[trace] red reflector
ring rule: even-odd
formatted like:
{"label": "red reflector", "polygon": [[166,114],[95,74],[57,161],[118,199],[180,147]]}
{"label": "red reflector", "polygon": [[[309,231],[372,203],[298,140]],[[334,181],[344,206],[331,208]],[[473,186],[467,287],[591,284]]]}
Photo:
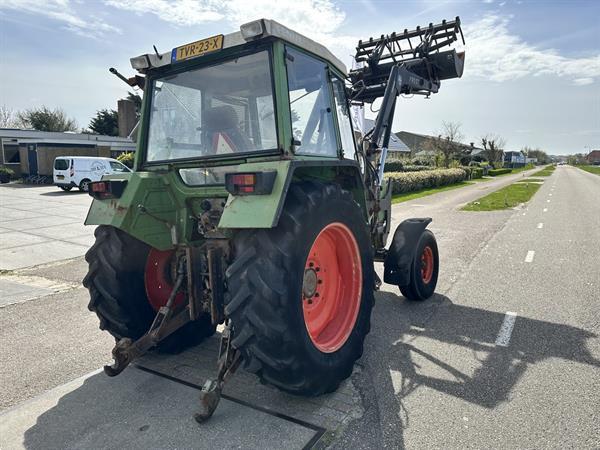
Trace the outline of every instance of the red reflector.
{"label": "red reflector", "polygon": [[99,193],[108,191],[107,190],[107,183],[103,182],[94,182],[96,183],[91,183],[91,191]]}
{"label": "red reflector", "polygon": [[248,193],[253,193],[254,191],[254,186],[238,186],[239,192]]}
{"label": "red reflector", "polygon": [[233,175],[232,179],[234,184],[236,185],[243,186],[252,186],[256,184],[256,175],[254,174],[235,174],[237,175]]}

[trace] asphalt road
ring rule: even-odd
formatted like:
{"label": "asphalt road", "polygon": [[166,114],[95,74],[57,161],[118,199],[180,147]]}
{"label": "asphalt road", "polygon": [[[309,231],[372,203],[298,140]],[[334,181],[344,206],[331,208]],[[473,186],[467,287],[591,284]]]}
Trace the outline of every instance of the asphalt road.
{"label": "asphalt road", "polygon": [[[299,407],[318,420],[318,415],[335,411],[327,408],[342,398],[352,419],[332,444],[337,448],[599,448],[600,346],[600,314],[595,303],[600,299],[600,177],[569,167],[559,167],[524,209],[494,212],[462,212],[458,207],[524,175],[508,176],[394,206],[394,222],[414,216],[431,216],[441,251],[441,270],[437,296],[423,303],[408,303],[395,288],[387,286],[378,294],[364,355],[341,397],[324,400],[324,404],[290,402],[288,413]],[[17,276],[34,276],[59,281],[64,291],[0,308],[0,408],[7,408],[106,364],[113,340],[98,330],[95,316],[86,310],[87,291],[73,286],[85,274],[85,262],[80,258],[16,272]],[[247,390],[257,391],[257,401],[268,396],[276,404],[285,400],[240,377]],[[514,328],[508,333],[512,316]]]}
{"label": "asphalt road", "polygon": [[[441,194],[421,207],[425,199],[413,201],[408,209],[433,216],[442,251],[441,282],[437,297],[420,304],[407,303],[393,288],[379,294],[373,317],[374,324],[361,361],[362,371],[354,375],[353,381],[361,393],[366,415],[349,425],[337,448],[600,448],[600,309],[600,177],[566,166],[557,168],[525,208],[503,212],[461,212],[457,207],[474,197],[473,190]],[[501,332],[508,311],[515,320],[512,333]],[[394,214],[405,216],[400,206]]]}

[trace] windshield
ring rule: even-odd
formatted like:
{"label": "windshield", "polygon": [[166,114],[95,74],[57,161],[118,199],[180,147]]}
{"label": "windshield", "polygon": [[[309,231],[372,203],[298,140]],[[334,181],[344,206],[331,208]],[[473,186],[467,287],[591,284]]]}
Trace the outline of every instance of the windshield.
{"label": "windshield", "polygon": [[158,79],[153,84],[147,155],[147,161],[156,161],[214,156],[277,149],[277,142],[271,74],[268,51],[237,58],[214,66],[202,68]]}

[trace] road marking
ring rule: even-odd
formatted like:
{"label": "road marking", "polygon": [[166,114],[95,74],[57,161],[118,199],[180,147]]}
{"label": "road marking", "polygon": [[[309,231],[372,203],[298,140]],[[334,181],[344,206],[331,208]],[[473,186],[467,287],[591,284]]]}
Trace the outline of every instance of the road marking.
{"label": "road marking", "polygon": [[533,261],[535,253],[535,251],[530,250],[529,252],[528,250],[525,260],[525,262],[530,263]]}
{"label": "road marking", "polygon": [[543,212],[547,212],[548,210],[548,208],[544,208],[543,211]]}
{"label": "road marking", "polygon": [[543,223],[539,223],[537,226],[538,229],[542,229],[543,227]]}
{"label": "road marking", "polygon": [[550,203],[550,199],[549,200],[548,198],[547,203]]}
{"label": "road marking", "polygon": [[512,333],[516,319],[517,314],[513,312],[508,311],[505,315],[504,319],[499,331],[495,344],[496,346],[500,346],[507,347],[510,341]]}
{"label": "road marking", "polygon": [[550,193],[549,196],[552,196],[554,194]]}

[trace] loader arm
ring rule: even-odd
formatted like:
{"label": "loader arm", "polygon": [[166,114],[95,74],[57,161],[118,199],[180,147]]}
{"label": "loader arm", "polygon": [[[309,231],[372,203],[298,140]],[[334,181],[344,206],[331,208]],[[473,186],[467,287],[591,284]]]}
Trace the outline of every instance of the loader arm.
{"label": "loader arm", "polygon": [[359,154],[364,163],[364,181],[368,199],[372,240],[377,250],[384,248],[389,228],[389,211],[382,211],[382,206],[389,208],[389,204],[382,192],[389,193],[389,187],[383,188],[385,164],[394,117],[396,102],[400,94],[429,96],[438,92],[441,85],[441,80],[462,77],[464,65],[464,52],[458,53],[453,49],[440,52],[442,48],[452,45],[462,33],[458,16],[454,21],[443,21],[439,24],[413,30],[397,33],[366,41],[359,41],[355,58],[358,63],[364,63],[364,66],[350,72],[349,77],[352,83],[349,94],[352,104],[372,103],[381,97],[381,104],[373,128],[364,135],[358,149]]}

